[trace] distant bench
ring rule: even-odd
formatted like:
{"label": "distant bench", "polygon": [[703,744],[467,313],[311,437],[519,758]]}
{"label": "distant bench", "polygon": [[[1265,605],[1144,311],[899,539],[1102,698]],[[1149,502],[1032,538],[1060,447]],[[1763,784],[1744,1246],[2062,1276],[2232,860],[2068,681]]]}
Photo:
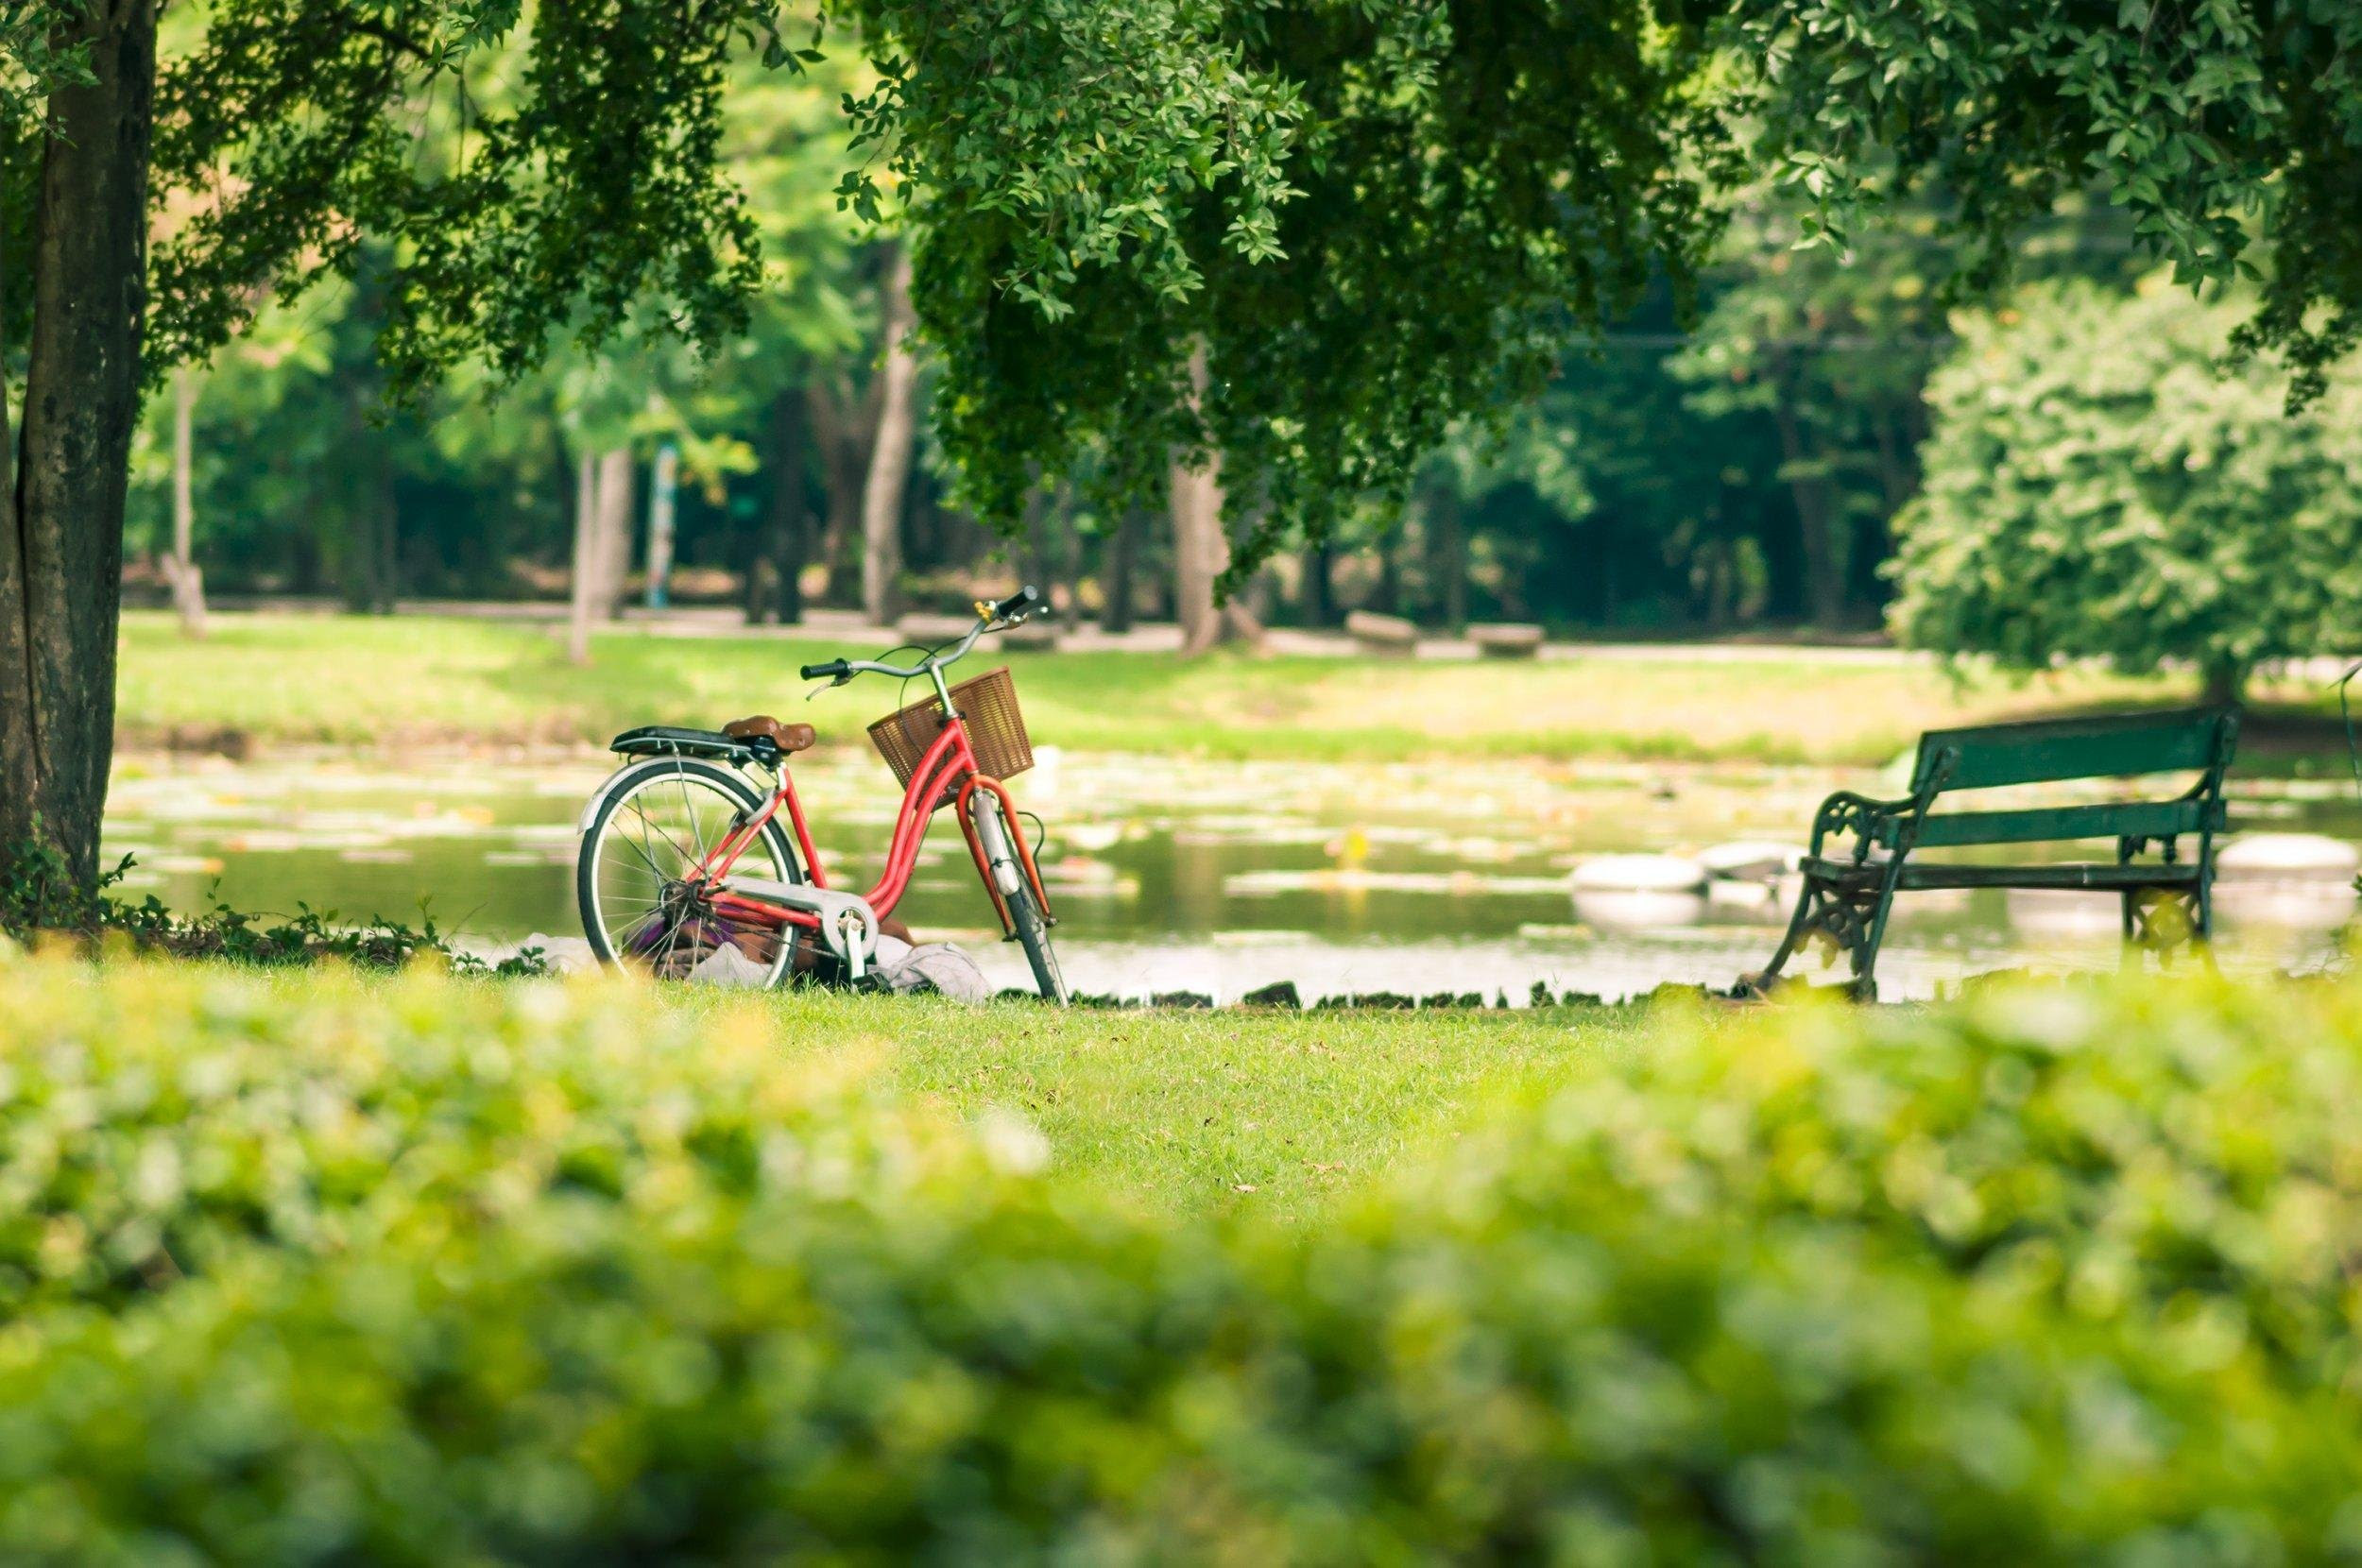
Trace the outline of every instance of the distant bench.
{"label": "distant bench", "polygon": [[[1908,796],[1884,802],[1840,791],[1820,807],[1802,870],[1805,881],[1788,933],[1754,989],[1767,990],[1789,960],[1807,942],[1824,939],[1850,956],[1857,997],[1875,998],[1874,966],[1894,895],[1903,891],[1977,888],[2080,889],[2116,893],[2122,900],[2125,941],[2161,953],[2211,937],[2214,838],[2225,826],[2224,775],[2235,754],[2237,709],[2219,707],[1931,731],[1920,742]],[[1933,812],[1939,799],[1972,790],[2194,771],[2200,776],[2185,793],[2161,799],[2018,809]],[[1921,849],[2070,842],[2113,837],[2117,843],[2114,863],[1965,864],[1914,859]],[[1852,836],[1851,854],[1831,854],[1828,840]],[[2196,837],[2195,853],[2186,859],[2179,852],[2184,837]]]}
{"label": "distant bench", "polygon": [[1522,623],[1472,624],[1467,630],[1467,637],[1481,657],[1500,659],[1530,659],[1538,656],[1544,642],[1544,630],[1540,625]]}
{"label": "distant bench", "polygon": [[1345,617],[1345,631],[1363,653],[1386,656],[1411,656],[1416,653],[1418,631],[1414,623],[1404,618],[1364,610],[1354,610]]}

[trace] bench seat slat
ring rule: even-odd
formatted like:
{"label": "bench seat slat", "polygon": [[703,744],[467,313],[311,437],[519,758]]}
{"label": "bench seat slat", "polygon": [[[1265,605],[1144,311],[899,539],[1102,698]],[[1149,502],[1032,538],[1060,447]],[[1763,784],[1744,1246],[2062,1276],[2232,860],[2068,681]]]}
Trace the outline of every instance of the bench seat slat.
{"label": "bench seat slat", "polygon": [[[2154,837],[2195,832],[2224,826],[2221,804],[2194,798],[2154,802],[2127,802],[1980,811],[1933,812],[1921,822],[1915,842],[1920,848],[2063,841],[2129,835]],[[1902,823],[1889,823],[1881,839],[1891,847]]]}
{"label": "bench seat slat", "polygon": [[[2196,863],[2134,862],[2130,864],[2078,862],[2031,865],[1998,865],[1924,861],[1915,858],[1907,861],[1897,881],[1898,891],[1973,888],[2080,888],[2114,891],[2145,888],[2185,888],[2198,884],[2201,868]],[[1874,886],[1883,873],[1884,865],[1875,861],[1857,866],[1849,861],[1807,860],[1803,868],[1806,873],[1833,882]]]}

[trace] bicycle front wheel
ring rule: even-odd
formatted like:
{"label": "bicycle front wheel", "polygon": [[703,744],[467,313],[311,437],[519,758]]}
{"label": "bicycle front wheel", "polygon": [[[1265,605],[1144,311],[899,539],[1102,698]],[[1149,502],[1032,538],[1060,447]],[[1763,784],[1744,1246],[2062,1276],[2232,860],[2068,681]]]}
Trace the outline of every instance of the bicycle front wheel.
{"label": "bicycle front wheel", "polygon": [[980,790],[975,797],[974,817],[996,883],[1008,909],[1013,935],[1024,949],[1041,997],[1062,1007],[1070,1004],[1071,997],[1051,942],[1046,916],[1016,852],[1015,827],[1007,822],[997,795]]}
{"label": "bicycle front wheel", "polygon": [[[584,833],[575,868],[578,904],[586,937],[600,963],[668,981],[697,978],[774,987],[792,969],[801,934],[797,928],[740,920],[721,913],[695,872],[725,839],[761,810],[762,800],[744,779],[714,763],[677,758],[656,758],[627,768],[609,783]],[[746,845],[730,871],[777,881],[802,882],[803,869],[776,818]]]}
{"label": "bicycle front wheel", "polygon": [[1041,997],[1061,1007],[1070,1004],[1071,997],[1051,942],[1046,918],[1037,905],[1030,885],[1021,881],[1017,893],[1006,896],[1016,934],[1026,954]]}

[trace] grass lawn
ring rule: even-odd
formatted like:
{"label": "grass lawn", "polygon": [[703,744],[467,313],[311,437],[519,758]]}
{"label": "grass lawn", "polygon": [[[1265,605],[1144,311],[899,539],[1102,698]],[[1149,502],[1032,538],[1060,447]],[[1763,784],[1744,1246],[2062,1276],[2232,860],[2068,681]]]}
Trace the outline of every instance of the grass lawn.
{"label": "grass lawn", "polygon": [[[1078,748],[1305,760],[1364,760],[1439,756],[1539,756],[1877,764],[1927,727],[2097,705],[2186,700],[2179,686],[2074,672],[2024,682],[1987,676],[1962,684],[1926,663],[1843,660],[1771,649],[1723,659],[1616,657],[1545,663],[1394,663],[1344,657],[1180,657],[1140,653],[1012,656],[1036,740]],[[128,741],[158,741],[178,731],[238,728],[262,742],[387,743],[533,741],[595,743],[643,722],[711,724],[763,709],[817,723],[825,743],[862,743],[864,726],[895,704],[891,685],[872,679],[807,706],[796,665],[855,649],[772,638],[674,639],[624,628],[600,637],[592,668],[573,668],[548,628],[439,618],[220,616],[205,643],[182,641],[168,616],[151,612],[126,616],[117,720]]]}
{"label": "grass lawn", "polygon": [[[1241,1011],[1057,1012],[1020,1002],[978,1009],[934,1000],[789,994],[762,998],[788,1055],[841,1053],[885,1075],[897,1095],[969,1118],[998,1108],[1023,1116],[1050,1140],[1052,1172],[1153,1213],[1242,1210],[1291,1220],[1317,1213],[1326,1202],[1408,1166],[1479,1120],[1486,1104],[1554,1080],[1587,1062],[1626,1049],[1646,1031],[1646,1008],[1343,1014]],[[736,1004],[676,992],[668,1006],[729,1009]]]}
{"label": "grass lawn", "polygon": [[543,1038],[556,1064],[620,1063],[612,1091],[656,1116],[694,1101],[760,1101],[784,1084],[858,1084],[863,1099],[968,1124],[1014,1115],[1047,1139],[1051,1179],[1160,1219],[1231,1213],[1292,1222],[1319,1213],[1336,1198],[1371,1189],[1483,1121],[1488,1108],[1628,1051],[1651,1028],[1645,1007],[1337,1014],[1266,1010],[1057,1011],[1012,1000],[973,1008],[937,999],[798,992],[761,995],[632,983],[603,976],[524,982],[444,979],[421,967],[395,977],[359,975],[336,965],[290,970],[166,961],[84,965],[0,957],[0,1096],[13,1048],[81,1037],[119,1056],[110,1073],[182,1075],[217,1049],[259,1049],[263,1083],[351,1073],[363,1099],[383,1109],[410,1105],[421,1090],[386,1087],[370,1064],[429,1059],[458,1042]]}

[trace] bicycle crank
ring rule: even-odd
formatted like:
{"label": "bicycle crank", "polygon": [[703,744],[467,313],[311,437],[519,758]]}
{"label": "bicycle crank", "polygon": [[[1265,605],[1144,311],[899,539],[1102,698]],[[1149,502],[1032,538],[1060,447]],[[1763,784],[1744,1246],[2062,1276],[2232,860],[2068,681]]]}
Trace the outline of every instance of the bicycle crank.
{"label": "bicycle crank", "polygon": [[742,896],[777,907],[806,912],[818,916],[820,934],[833,954],[846,964],[853,980],[862,979],[877,947],[880,932],[878,916],[864,898],[849,893],[809,885],[742,876],[725,877],[722,886]]}

